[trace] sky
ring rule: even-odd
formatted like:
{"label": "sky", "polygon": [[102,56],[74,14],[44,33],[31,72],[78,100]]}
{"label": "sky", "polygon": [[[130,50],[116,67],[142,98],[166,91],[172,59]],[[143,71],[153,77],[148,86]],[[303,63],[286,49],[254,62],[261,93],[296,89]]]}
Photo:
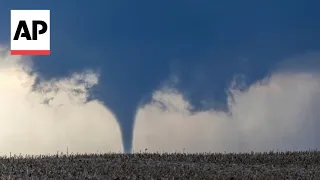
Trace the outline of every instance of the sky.
{"label": "sky", "polygon": [[[163,151],[168,152],[177,151],[202,152],[292,150],[314,149],[320,147],[317,141],[320,115],[318,108],[320,104],[320,28],[318,7],[320,2],[316,1],[233,1],[186,0],[182,1],[114,1],[104,0],[56,2],[52,0],[43,1],[1,0],[0,13],[0,42],[1,46],[0,59],[0,115],[0,137],[1,153],[53,153],[57,151],[88,152],[135,152],[146,149],[150,152]],[[8,50],[10,39],[10,9],[51,9],[51,55],[30,57],[10,56]]]}

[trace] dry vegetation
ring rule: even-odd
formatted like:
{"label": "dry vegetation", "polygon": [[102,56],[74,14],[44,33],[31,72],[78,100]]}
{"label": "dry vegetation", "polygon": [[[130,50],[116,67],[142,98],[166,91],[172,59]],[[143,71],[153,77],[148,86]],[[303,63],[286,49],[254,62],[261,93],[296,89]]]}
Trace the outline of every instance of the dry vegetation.
{"label": "dry vegetation", "polygon": [[320,152],[312,151],[307,152],[280,152],[258,153],[228,154],[214,154],[210,153],[200,154],[187,154],[183,153],[165,154],[149,153],[123,154],[96,154],[72,155],[30,156],[24,157],[20,156],[8,157],[0,157],[0,173],[2,179],[149,179],[213,179],[311,179],[320,179]]}

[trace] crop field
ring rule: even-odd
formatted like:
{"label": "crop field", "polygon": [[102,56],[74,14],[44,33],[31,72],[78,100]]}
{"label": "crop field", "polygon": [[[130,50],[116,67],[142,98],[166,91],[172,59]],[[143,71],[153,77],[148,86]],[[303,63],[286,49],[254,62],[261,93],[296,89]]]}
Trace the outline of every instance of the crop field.
{"label": "crop field", "polygon": [[182,179],[180,180],[189,179],[257,179],[320,179],[320,152],[314,151],[307,151],[305,152],[279,152],[257,153],[243,153],[239,154],[225,153],[209,153],[197,154],[175,153],[171,154],[165,153],[145,153],[123,154],[84,154],[80,155],[76,154],[64,155],[65,154],[30,156],[22,156],[0,157],[0,169],[1,179],[102,179]]}

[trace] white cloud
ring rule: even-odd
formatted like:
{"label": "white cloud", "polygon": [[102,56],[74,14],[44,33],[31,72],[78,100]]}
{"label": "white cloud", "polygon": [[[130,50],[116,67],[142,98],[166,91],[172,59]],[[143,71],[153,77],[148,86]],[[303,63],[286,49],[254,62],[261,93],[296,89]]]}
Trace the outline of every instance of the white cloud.
{"label": "white cloud", "polygon": [[[99,101],[93,101],[88,103],[84,103],[87,96],[87,89],[98,83],[98,74],[88,71],[89,72],[76,73],[71,76],[64,79],[47,81],[42,81],[37,87],[37,91],[31,91],[32,85],[34,84],[37,74],[30,75],[29,71],[32,70],[32,60],[16,56],[10,56],[6,48],[0,48],[0,154],[18,153],[27,154],[40,154],[55,153],[58,151],[66,152],[68,146],[69,152],[110,152],[108,151],[117,152],[122,151],[122,146],[120,129],[116,120],[110,111],[103,106]],[[44,100],[49,104],[43,104]]]}
{"label": "white cloud", "polygon": [[[148,148],[148,152],[162,151],[169,152],[179,151],[194,152],[230,152],[284,150],[303,150],[320,148],[320,143],[317,139],[320,135],[319,127],[320,123],[320,73],[313,71],[308,72],[306,66],[300,71],[297,70],[298,65],[297,63],[291,73],[289,67],[282,71],[280,69],[269,77],[249,87],[247,91],[241,92],[236,89],[230,89],[233,98],[229,97],[229,104],[231,115],[223,112],[211,111],[205,111],[191,114],[190,111],[191,106],[185,98],[177,91],[165,88],[154,93],[154,101],[139,110],[137,116],[134,133],[133,148],[135,152]],[[307,62],[302,58],[300,63]],[[318,60],[320,56],[312,58]],[[163,109],[164,105],[168,109]]]}
{"label": "white cloud", "polygon": [[[320,143],[316,141],[320,134],[319,128],[320,124],[320,72],[312,70],[308,71],[305,65],[302,71],[298,70],[299,64],[295,64],[294,69],[279,70],[270,77],[250,86],[247,91],[241,92],[234,88],[229,89],[233,97],[229,96],[229,104],[231,115],[223,112],[211,111],[205,111],[192,114],[189,110],[193,107],[181,94],[170,87],[162,89],[154,93],[154,101],[139,109],[136,120],[134,134],[133,147],[135,152],[148,148],[148,152],[157,151],[183,151],[184,147],[187,152],[259,151],[280,150],[298,150],[320,148]],[[69,152],[117,152],[122,151],[121,133],[118,124],[110,111],[97,101],[86,103],[87,89],[98,82],[98,75],[94,72],[89,71],[75,74],[67,78],[41,82],[37,87],[37,91],[30,91],[38,74],[30,75],[29,71],[32,70],[32,60],[8,55],[7,49],[0,49],[0,154],[18,153],[31,154],[55,153],[69,148]],[[320,58],[312,56],[316,60]]]}

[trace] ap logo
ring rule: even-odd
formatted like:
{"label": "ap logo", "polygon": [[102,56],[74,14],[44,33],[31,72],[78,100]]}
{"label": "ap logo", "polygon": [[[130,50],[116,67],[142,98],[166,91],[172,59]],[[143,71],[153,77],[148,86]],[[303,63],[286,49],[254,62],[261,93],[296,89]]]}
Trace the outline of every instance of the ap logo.
{"label": "ap logo", "polygon": [[11,55],[50,55],[50,10],[11,10]]}

